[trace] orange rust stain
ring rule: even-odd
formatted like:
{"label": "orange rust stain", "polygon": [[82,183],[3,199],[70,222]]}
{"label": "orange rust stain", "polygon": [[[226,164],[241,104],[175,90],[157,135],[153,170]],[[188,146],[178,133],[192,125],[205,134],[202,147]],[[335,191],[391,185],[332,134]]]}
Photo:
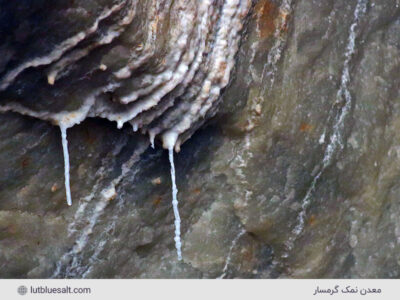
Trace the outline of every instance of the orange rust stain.
{"label": "orange rust stain", "polygon": [[308,224],[312,226],[313,225],[316,223],[316,219],[315,215],[311,215],[309,219],[308,220]]}
{"label": "orange rust stain", "polygon": [[192,190],[192,194],[197,195],[199,195],[201,192],[200,188],[194,188],[196,189]]}
{"label": "orange rust stain", "polygon": [[23,159],[21,163],[21,165],[24,169],[25,168],[30,164],[30,159],[31,158],[27,157]]}
{"label": "orange rust stain", "polygon": [[51,188],[51,192],[56,192],[59,188],[57,183],[54,183]]}
{"label": "orange rust stain", "polygon": [[276,5],[268,0],[259,1],[255,7],[255,12],[257,20],[257,27],[260,38],[266,38],[274,34],[275,30],[275,24],[274,19],[276,18],[278,11]]}
{"label": "orange rust stain", "polygon": [[160,185],[162,182],[161,177],[157,177],[157,178],[152,179],[151,183],[154,185]]}
{"label": "orange rust stain", "polygon": [[279,20],[281,24],[280,26],[280,30],[284,32],[287,32],[288,30],[288,25],[289,13],[285,10],[280,10],[279,13]]}
{"label": "orange rust stain", "polygon": [[299,128],[300,131],[303,132],[308,132],[312,130],[313,128],[313,126],[309,124],[305,123],[302,123]]}
{"label": "orange rust stain", "polygon": [[153,201],[153,205],[155,206],[159,206],[160,202],[161,204],[162,198],[161,196],[157,196]]}

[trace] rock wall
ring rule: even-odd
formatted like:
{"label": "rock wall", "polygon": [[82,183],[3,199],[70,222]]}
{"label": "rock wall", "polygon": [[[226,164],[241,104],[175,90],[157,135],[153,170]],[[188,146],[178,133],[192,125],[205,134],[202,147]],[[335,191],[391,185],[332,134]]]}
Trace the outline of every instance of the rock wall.
{"label": "rock wall", "polygon": [[[239,50],[229,84],[223,91],[217,115],[204,125],[184,143],[175,158],[182,224],[183,261],[177,260],[174,244],[174,218],[171,205],[171,188],[168,155],[157,143],[155,149],[149,148],[149,139],[125,126],[119,131],[113,122],[91,117],[68,130],[73,204],[70,208],[65,203],[63,156],[59,130],[48,122],[11,112],[0,114],[0,278],[354,278],[398,278],[400,274],[400,180],[400,77],[400,2],[389,0],[326,1],[308,0],[254,1],[246,18]],[[112,56],[112,45],[102,45],[77,65],[99,69],[99,79],[81,80],[74,75],[85,70],[72,70],[64,76],[77,82],[55,77],[53,85],[49,85],[46,68],[30,68],[16,77],[16,81],[1,93],[0,105],[9,105],[17,100],[27,107],[41,112],[50,107],[56,111],[76,108],[76,101],[94,89],[92,85],[109,83],[106,75],[110,68],[120,68],[116,62],[101,71],[101,56]],[[49,51],[37,35],[48,38],[48,24],[69,24],[66,29],[55,34],[53,44],[93,24],[109,1],[75,1],[77,6],[87,3],[87,11],[98,12],[75,23],[55,16],[35,18],[44,2],[39,1],[35,11],[28,7],[6,23],[7,9],[14,9],[1,4],[1,32],[13,32],[12,38],[0,46],[1,55],[0,68],[4,74],[41,51]],[[42,30],[30,31],[31,24],[18,23],[22,19],[34,20]],[[142,1],[141,13],[150,16],[151,1]],[[62,102],[55,99],[54,91],[62,91]],[[54,2],[54,10],[60,10],[62,5]],[[171,42],[170,36],[166,34],[164,44]],[[147,24],[135,21],[139,29]],[[142,71],[153,70],[150,64]],[[151,22],[148,16],[140,22]],[[139,40],[131,34],[132,43]],[[116,23],[109,21],[105,29]],[[189,7],[185,14],[194,13]]]}

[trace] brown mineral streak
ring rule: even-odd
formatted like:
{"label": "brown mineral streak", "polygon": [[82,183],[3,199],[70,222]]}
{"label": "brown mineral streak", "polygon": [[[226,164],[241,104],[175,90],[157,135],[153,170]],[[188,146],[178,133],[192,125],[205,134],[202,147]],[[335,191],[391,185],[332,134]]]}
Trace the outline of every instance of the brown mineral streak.
{"label": "brown mineral streak", "polygon": [[275,23],[274,21],[277,16],[278,11],[276,5],[268,0],[264,0],[257,3],[255,7],[255,12],[257,20],[257,27],[260,38],[267,38],[274,34],[275,30]]}
{"label": "brown mineral streak", "polygon": [[153,206],[157,206],[155,207],[159,206],[162,200],[162,197],[161,196],[157,196],[153,201]]}
{"label": "brown mineral streak", "polygon": [[313,128],[313,126],[309,124],[305,123],[302,123],[299,128],[300,131],[303,132],[308,132],[312,130]]}

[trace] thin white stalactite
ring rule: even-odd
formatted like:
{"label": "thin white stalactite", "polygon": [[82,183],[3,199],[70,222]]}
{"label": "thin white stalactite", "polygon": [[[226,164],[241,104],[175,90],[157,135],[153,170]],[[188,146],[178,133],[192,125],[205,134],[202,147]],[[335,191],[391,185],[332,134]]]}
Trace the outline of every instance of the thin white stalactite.
{"label": "thin white stalactite", "polygon": [[180,224],[181,222],[178,207],[178,203],[177,196],[178,190],[176,186],[175,169],[174,160],[173,155],[174,157],[174,152],[173,147],[169,147],[168,152],[169,150],[169,159],[171,167],[171,171],[172,191],[172,199],[173,210],[175,218],[175,237],[174,237],[176,249],[177,250],[178,260],[182,259],[181,247],[180,230]]}
{"label": "thin white stalactite", "polygon": [[64,165],[65,185],[67,204],[70,206],[72,205],[72,201],[70,187],[70,170],[69,155],[68,148],[67,131],[67,127],[61,124],[60,124],[59,128],[60,127],[62,142],[64,161]]}

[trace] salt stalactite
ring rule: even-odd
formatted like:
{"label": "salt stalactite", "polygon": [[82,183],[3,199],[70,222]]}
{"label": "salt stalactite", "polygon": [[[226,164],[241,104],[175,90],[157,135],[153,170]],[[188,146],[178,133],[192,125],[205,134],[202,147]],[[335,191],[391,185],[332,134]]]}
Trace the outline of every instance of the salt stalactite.
{"label": "salt stalactite", "polygon": [[178,203],[177,196],[178,190],[176,186],[174,158],[173,159],[174,151],[172,147],[168,149],[169,153],[169,158],[171,166],[171,170],[172,192],[172,199],[173,210],[175,218],[175,235],[174,239],[177,252],[178,260],[182,259],[181,247],[180,230],[180,224],[181,222],[178,207]]}
{"label": "salt stalactite", "polygon": [[181,246],[180,229],[180,225],[181,221],[178,208],[178,203],[177,196],[178,190],[176,184],[175,168],[174,159],[174,148],[177,138],[177,134],[172,133],[165,137],[165,144],[164,146],[168,148],[169,154],[170,168],[171,172],[172,192],[172,202],[173,210],[175,218],[175,235],[174,239],[177,252],[178,260],[182,260]]}
{"label": "salt stalactite", "polygon": [[64,124],[60,124],[60,128],[62,141],[63,152],[64,158],[64,169],[65,183],[66,197],[68,205],[70,206],[72,205],[72,201],[70,187],[70,169],[69,156],[68,147],[67,132],[67,128]]}

